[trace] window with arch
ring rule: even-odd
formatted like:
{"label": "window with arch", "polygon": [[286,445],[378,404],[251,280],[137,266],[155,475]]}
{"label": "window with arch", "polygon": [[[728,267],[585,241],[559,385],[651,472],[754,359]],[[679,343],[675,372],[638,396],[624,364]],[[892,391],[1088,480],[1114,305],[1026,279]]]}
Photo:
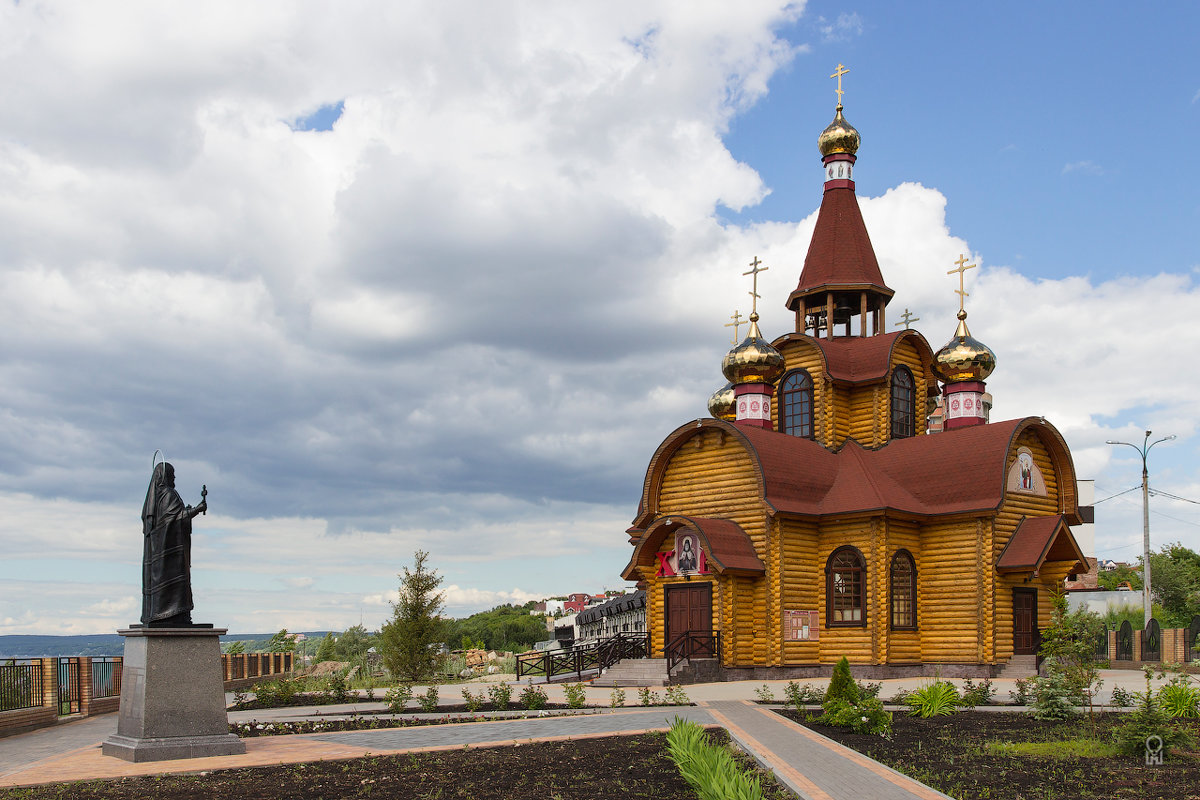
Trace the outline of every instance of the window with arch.
{"label": "window with arch", "polygon": [[895,630],[915,630],[917,626],[917,598],[915,561],[907,550],[901,549],[895,553],[891,562],[890,576],[891,590],[891,628]]}
{"label": "window with arch", "polygon": [[804,369],[795,369],[787,372],[779,383],[777,406],[779,413],[778,423],[780,432],[791,435],[809,438],[813,438],[813,382],[809,374]]}
{"label": "window with arch", "polygon": [[834,551],[829,557],[826,568],[827,586],[827,617],[829,626],[845,626],[864,627],[866,623],[865,618],[865,563],[860,552],[852,546],[843,546]]}
{"label": "window with arch", "polygon": [[891,387],[891,438],[895,439],[911,437],[916,434],[916,403],[915,382],[911,372],[906,366],[898,366],[893,373]]}

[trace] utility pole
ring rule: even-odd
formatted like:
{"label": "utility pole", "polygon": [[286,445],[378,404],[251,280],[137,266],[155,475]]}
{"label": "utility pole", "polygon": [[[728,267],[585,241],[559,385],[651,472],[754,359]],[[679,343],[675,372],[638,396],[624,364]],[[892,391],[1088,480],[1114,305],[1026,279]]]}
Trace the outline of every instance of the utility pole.
{"label": "utility pole", "polygon": [[1105,444],[1129,446],[1139,453],[1143,462],[1142,480],[1144,552],[1143,557],[1143,586],[1144,626],[1148,626],[1152,613],[1150,551],[1149,514],[1148,502],[1149,498],[1148,473],[1147,460],[1149,451],[1157,444],[1175,439],[1176,435],[1170,435],[1150,443],[1149,441],[1152,431],[1146,430],[1143,443],[1140,447],[1131,443],[1108,440]]}

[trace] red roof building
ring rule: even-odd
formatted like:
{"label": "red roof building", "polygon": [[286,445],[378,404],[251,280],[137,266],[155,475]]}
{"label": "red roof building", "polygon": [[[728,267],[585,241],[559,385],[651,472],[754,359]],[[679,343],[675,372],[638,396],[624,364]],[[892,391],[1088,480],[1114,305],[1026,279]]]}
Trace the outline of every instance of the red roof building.
{"label": "red roof building", "polygon": [[[995,366],[995,355],[968,331],[963,308],[953,338],[936,353],[917,330],[886,330],[885,308],[894,294],[885,284],[858,206],[852,177],[860,135],[844,118],[839,104],[834,121],[819,138],[825,181],[821,208],[796,289],[785,302],[796,314],[795,330],[766,343],[754,322],[749,336],[725,358],[723,369],[730,383],[710,400],[711,417],[688,422],[667,436],[650,460],[636,518],[627,532],[634,550],[623,575],[646,589],[647,626],[653,651],[698,658],[717,653],[715,668],[730,677],[809,676],[825,673],[844,655],[861,675],[992,675],[1016,655],[1033,654],[1051,610],[1051,596],[1067,576],[1088,569],[1070,529],[1081,522],[1072,457],[1061,434],[1041,417],[991,422],[985,381]],[[929,434],[926,414],[941,406],[939,433]],[[960,257],[957,274],[972,268]]]}

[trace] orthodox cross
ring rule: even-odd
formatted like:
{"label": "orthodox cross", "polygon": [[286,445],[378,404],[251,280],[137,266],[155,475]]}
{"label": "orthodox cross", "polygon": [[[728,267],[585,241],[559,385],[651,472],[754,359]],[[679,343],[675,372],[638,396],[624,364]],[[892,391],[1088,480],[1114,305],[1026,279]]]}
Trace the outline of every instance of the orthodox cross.
{"label": "orthodox cross", "polygon": [[750,294],[752,298],[752,316],[756,316],[756,301],[761,297],[757,293],[757,274],[763,271],[767,271],[769,267],[760,267],[762,262],[755,256],[754,260],[750,262],[751,270],[742,274],[745,275],[753,275],[753,288]]}
{"label": "orthodox cross", "polygon": [[920,317],[911,316],[910,310],[906,308],[901,318],[902,322],[893,323],[897,326],[904,324],[905,330],[909,330],[910,324],[913,321],[919,321]]}
{"label": "orthodox cross", "polygon": [[734,314],[729,318],[733,321],[730,323],[726,323],[724,327],[735,327],[734,338],[730,343],[735,344],[739,343],[738,336],[738,329],[740,325],[744,320],[740,315],[736,308]]}
{"label": "orthodox cross", "polygon": [[836,72],[830,75],[831,78],[837,78],[838,82],[838,87],[836,90],[838,97],[838,107],[842,107],[842,96],[844,92],[842,88],[842,76],[850,71],[839,63]]}
{"label": "orthodox cross", "polygon": [[958,274],[960,281],[960,288],[956,292],[960,297],[960,311],[964,311],[964,303],[965,297],[970,295],[964,291],[964,274],[966,270],[976,268],[978,264],[966,264],[967,260],[964,255],[960,253],[960,258],[956,261],[957,269],[948,270],[947,274]]}

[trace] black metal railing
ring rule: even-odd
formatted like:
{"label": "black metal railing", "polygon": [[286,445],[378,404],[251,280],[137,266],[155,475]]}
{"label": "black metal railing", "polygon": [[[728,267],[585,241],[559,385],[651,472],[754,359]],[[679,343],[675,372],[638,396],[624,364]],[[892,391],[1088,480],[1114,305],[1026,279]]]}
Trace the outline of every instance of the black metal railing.
{"label": "black metal railing", "polygon": [[687,659],[713,658],[720,659],[721,655],[720,631],[687,631],[674,639],[664,647],[664,655],[667,660],[667,669],[669,675],[679,663]]}
{"label": "black metal railing", "polygon": [[0,666],[0,711],[39,707],[43,704],[43,669],[40,660],[30,663],[20,663],[15,659],[10,659]]}
{"label": "black metal railing", "polygon": [[1109,659],[1108,643],[1109,639],[1109,629],[1107,623],[1102,623],[1096,635],[1094,647],[1093,658],[1098,661],[1103,661]]}
{"label": "black metal railing", "polygon": [[517,678],[530,677],[543,677],[548,681],[560,676],[573,674],[580,680],[584,672],[602,670],[623,659],[630,658],[647,658],[649,654],[649,638],[647,634],[635,634],[619,633],[607,638],[566,649],[521,654],[517,659]]}
{"label": "black metal railing", "polygon": [[1141,634],[1141,662],[1157,662],[1161,660],[1161,629],[1157,619],[1152,617]]}
{"label": "black metal railing", "polygon": [[1200,657],[1200,615],[1196,615],[1192,619],[1190,623],[1185,630],[1185,663],[1190,663],[1194,660]]}
{"label": "black metal railing", "polygon": [[92,685],[92,698],[98,698],[119,697],[121,689],[122,661],[121,657],[93,657],[91,661]]}
{"label": "black metal railing", "polygon": [[58,715],[64,716],[81,712],[82,708],[82,690],[80,678],[80,659],[76,657],[62,657],[57,659],[57,669],[59,708]]}

